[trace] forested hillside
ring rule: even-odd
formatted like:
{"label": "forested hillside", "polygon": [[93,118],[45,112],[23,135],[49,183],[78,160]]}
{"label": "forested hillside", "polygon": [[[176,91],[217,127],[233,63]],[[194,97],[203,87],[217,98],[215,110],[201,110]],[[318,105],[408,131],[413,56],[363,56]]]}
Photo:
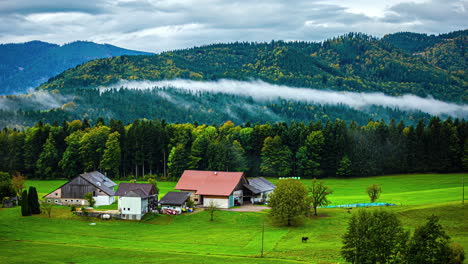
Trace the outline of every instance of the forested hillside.
{"label": "forested hillside", "polygon": [[152,90],[135,90],[125,89],[101,91],[94,89],[80,89],[71,94],[34,94],[26,96],[10,96],[3,100],[0,97],[0,127],[6,126],[20,128],[32,126],[39,121],[51,124],[55,122],[61,123],[65,120],[69,121],[84,118],[94,121],[101,117],[107,122],[111,119],[118,119],[130,124],[133,120],[142,118],[151,119],[164,119],[168,122],[218,124],[231,120],[237,124],[262,122],[297,121],[305,122],[322,120],[322,122],[333,121],[338,118],[349,123],[353,121],[363,126],[371,119],[377,120],[381,119],[403,121],[407,124],[415,124],[421,118],[429,120],[431,115],[418,111],[409,112],[381,106],[370,106],[359,109],[355,109],[344,105],[324,105],[300,102],[278,98],[264,101],[254,100],[250,97],[208,92],[196,93],[168,88],[156,88]]}
{"label": "forested hillside", "polygon": [[[151,56],[123,56],[92,61],[61,73],[39,87],[41,89],[66,91],[112,84],[122,79],[129,80],[156,80],[180,78],[198,80],[217,80],[222,78],[240,80],[258,79],[271,83],[311,88],[367,92],[379,91],[390,95],[413,94],[421,96],[432,96],[439,99],[460,102],[468,101],[467,83],[464,77],[435,65],[442,63],[443,59],[431,60],[407,52],[384,39],[380,40],[360,33],[350,33],[321,43],[305,42],[291,42],[273,41],[269,43],[242,43],[218,44],[164,53]],[[464,34],[466,31],[452,33],[457,36]]]}
{"label": "forested hillside", "polygon": [[106,44],[98,44],[91,42],[80,41],[67,44],[62,46],[38,41],[17,44],[0,44],[0,95],[5,94],[13,94],[26,92],[28,88],[34,88],[46,81],[50,78],[68,69],[91,60],[102,58],[124,55],[141,55],[150,53],[129,50]]}
{"label": "forested hillside", "polygon": [[184,169],[231,171],[246,171],[250,177],[260,175],[276,177],[288,176],[315,177],[337,176],[341,177],[364,176],[397,173],[426,172],[454,172],[468,169],[468,124],[463,120],[459,120],[432,118],[427,124],[422,120],[415,126],[407,126],[403,123],[376,121],[360,126],[353,122],[349,125],[339,120],[332,122],[306,122],[251,124],[236,126],[229,121],[220,126],[192,124],[169,124],[164,121],[137,120],[128,125],[116,120],[105,123],[99,119],[92,127],[87,120],[64,122],[62,126],[39,123],[23,132],[5,128],[0,131],[0,171],[18,171],[30,177],[46,179],[61,177],[73,177],[84,171],[100,170],[115,179],[121,177],[141,177],[146,174],[157,174],[162,177],[178,178]]}

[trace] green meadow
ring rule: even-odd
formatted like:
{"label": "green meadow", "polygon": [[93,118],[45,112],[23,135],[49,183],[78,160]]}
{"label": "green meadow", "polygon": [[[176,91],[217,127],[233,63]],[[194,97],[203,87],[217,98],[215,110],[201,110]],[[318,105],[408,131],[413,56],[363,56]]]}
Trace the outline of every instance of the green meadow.
{"label": "green meadow", "polygon": [[[307,219],[303,226],[290,228],[272,226],[266,221],[267,212],[249,213],[218,211],[215,215],[215,221],[210,222],[208,213],[203,211],[179,216],[153,215],[138,222],[118,220],[105,221],[94,218],[82,218],[72,215],[68,207],[56,206],[50,219],[43,215],[28,217],[20,217],[20,208],[0,209],[0,263],[345,263],[340,256],[341,236],[345,233],[349,217],[357,210],[390,210],[396,212],[406,228],[412,231],[419,225],[425,222],[427,216],[435,214],[441,217],[441,223],[454,242],[461,243],[468,252],[468,224],[465,206],[461,204],[461,174],[416,174],[414,175],[397,175],[351,179],[327,179],[323,181],[335,191],[330,198],[334,205],[361,202],[369,202],[364,188],[373,183],[381,184],[383,192],[379,201],[398,204],[393,207],[352,209],[350,214],[345,208],[319,209],[319,216]],[[41,196],[58,187],[66,181],[29,181],[28,185],[36,186]],[[175,182],[158,182],[162,195],[174,188]],[[264,257],[260,258],[262,230],[262,225],[265,221],[264,246]],[[301,243],[301,236],[309,236],[308,243]],[[307,186],[311,180],[302,180]],[[97,225],[91,226],[91,221]]]}

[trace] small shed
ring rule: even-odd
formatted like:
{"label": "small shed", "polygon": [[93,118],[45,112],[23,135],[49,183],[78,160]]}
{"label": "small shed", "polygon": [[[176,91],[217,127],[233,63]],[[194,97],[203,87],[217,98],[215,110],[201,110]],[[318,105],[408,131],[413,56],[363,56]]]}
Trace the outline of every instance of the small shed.
{"label": "small shed", "polygon": [[276,187],[275,185],[266,179],[262,177],[256,177],[258,178],[254,178],[248,179],[249,184],[244,184],[244,187],[248,190],[250,195],[250,199],[252,203],[263,203],[267,201],[269,196],[274,190]]}
{"label": "small shed", "polygon": [[186,204],[188,200],[189,200],[192,193],[190,192],[169,192],[160,200],[159,204],[160,204],[163,211],[168,209],[171,210],[175,211],[179,214],[186,210]]}

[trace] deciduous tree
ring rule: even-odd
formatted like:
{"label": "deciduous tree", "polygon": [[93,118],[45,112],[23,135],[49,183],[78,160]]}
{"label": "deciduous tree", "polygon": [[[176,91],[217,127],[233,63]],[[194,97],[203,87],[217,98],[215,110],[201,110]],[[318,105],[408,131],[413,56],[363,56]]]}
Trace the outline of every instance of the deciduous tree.
{"label": "deciduous tree", "polygon": [[408,233],[403,230],[401,223],[397,218],[395,214],[390,212],[381,210],[369,212],[370,211],[360,210],[352,216],[349,222],[347,231],[343,237],[343,245],[341,254],[346,261],[353,263],[402,263],[402,256],[405,252]]}
{"label": "deciduous tree", "polygon": [[309,189],[311,205],[313,207],[314,211],[314,215],[317,216],[317,207],[321,206],[325,206],[329,204],[330,204],[330,202],[327,197],[329,195],[333,193],[333,192],[329,187],[325,186],[323,182],[319,181],[316,179],[314,179]]}
{"label": "deciduous tree", "polygon": [[379,198],[382,191],[381,187],[380,186],[376,184],[371,184],[373,185],[368,186],[366,190],[367,193],[370,199],[370,202],[373,203]]}
{"label": "deciduous tree", "polygon": [[271,209],[269,216],[273,223],[282,226],[293,226],[301,224],[304,217],[308,213],[310,201],[309,202],[307,195],[308,193],[306,188],[303,183],[298,180],[292,179],[281,179],[278,183],[276,188],[269,197],[269,205]]}

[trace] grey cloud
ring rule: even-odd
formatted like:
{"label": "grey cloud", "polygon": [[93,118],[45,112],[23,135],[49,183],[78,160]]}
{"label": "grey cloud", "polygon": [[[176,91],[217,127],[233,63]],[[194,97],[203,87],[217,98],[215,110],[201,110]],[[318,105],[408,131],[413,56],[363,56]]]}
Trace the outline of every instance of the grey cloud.
{"label": "grey cloud", "polygon": [[62,0],[30,0],[0,0],[0,13],[7,14],[22,14],[24,15],[38,13],[68,12],[80,12],[93,14],[97,14],[106,11],[107,1],[99,0],[80,0],[74,1]]}
{"label": "grey cloud", "polygon": [[[156,52],[219,42],[246,41],[294,40],[317,41],[322,40],[352,31],[357,31],[379,36],[396,31],[415,31],[430,32],[434,31],[445,32],[462,28],[467,23],[461,23],[459,18],[454,17],[466,16],[461,7],[466,6],[466,1],[458,0],[454,2],[458,9],[443,8],[440,0],[421,4],[411,3],[402,3],[389,8],[385,17],[377,18],[350,12],[348,8],[340,5],[340,1],[334,1],[332,5],[328,1],[318,0],[298,0],[294,1],[276,0],[147,0],[143,1],[115,0],[84,0],[76,1],[28,0],[6,1],[0,0],[0,42],[21,42],[37,39],[61,44],[75,40],[88,40],[108,43],[127,48]],[[439,16],[452,16],[446,20],[430,21],[421,25],[414,23],[432,15],[432,10],[442,10]],[[411,16],[412,9],[417,9],[415,18]]]}

